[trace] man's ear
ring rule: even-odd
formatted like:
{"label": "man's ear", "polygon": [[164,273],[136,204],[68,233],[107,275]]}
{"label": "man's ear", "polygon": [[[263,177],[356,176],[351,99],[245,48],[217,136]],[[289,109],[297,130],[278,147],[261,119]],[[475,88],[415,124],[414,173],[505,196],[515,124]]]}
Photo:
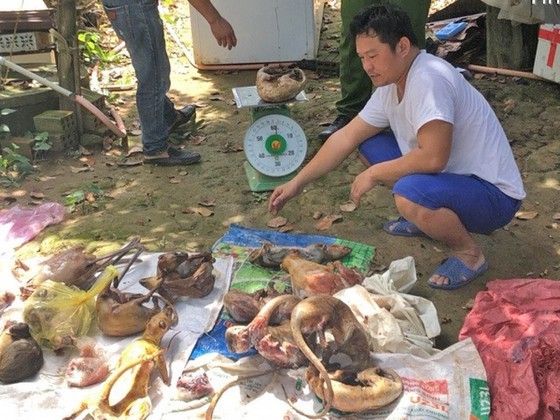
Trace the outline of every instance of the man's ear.
{"label": "man's ear", "polygon": [[407,55],[410,50],[411,46],[411,43],[408,37],[401,37],[397,45],[397,52],[403,57]]}

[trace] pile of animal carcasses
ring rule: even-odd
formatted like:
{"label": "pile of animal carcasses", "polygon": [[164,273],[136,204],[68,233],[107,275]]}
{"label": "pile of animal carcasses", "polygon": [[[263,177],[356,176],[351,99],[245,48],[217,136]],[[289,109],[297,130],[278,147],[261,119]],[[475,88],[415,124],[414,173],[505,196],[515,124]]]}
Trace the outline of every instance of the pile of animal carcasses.
{"label": "pile of animal carcasses", "polygon": [[[266,244],[250,256],[251,262],[271,267],[277,264],[290,275],[291,293],[282,294],[269,291],[247,293],[237,290],[231,290],[226,294],[224,306],[233,319],[241,325],[233,325],[226,330],[226,343],[231,353],[243,353],[252,348],[277,367],[290,368],[308,365],[306,378],[311,388],[323,402],[324,406],[320,413],[310,414],[303,413],[288,401],[294,410],[300,414],[313,418],[319,418],[327,414],[331,408],[350,413],[366,412],[388,405],[402,394],[402,381],[396,372],[376,366],[371,358],[372,338],[366,326],[358,320],[349,305],[331,295],[345,288],[361,283],[365,277],[359,270],[345,266],[338,260],[351,252],[336,248],[332,258],[317,258],[317,249],[322,256],[325,248],[315,244],[310,247],[287,249]],[[282,258],[278,264],[279,254]],[[273,251],[275,255],[267,255]]]}
{"label": "pile of animal carcasses", "polygon": [[[100,256],[85,252],[83,248],[74,248],[61,251],[47,258],[35,266],[16,260],[12,272],[22,284],[18,297],[7,292],[0,295],[0,311],[7,309],[16,298],[23,301],[23,322],[16,323],[3,314],[1,321],[5,326],[0,339],[0,382],[6,383],[20,381],[34,375],[42,368],[44,351],[80,353],[71,358],[65,372],[67,386],[84,387],[103,381],[110,371],[104,349],[99,347],[94,337],[89,336],[91,323],[96,322],[102,334],[117,337],[146,334],[146,325],[160,313],[168,325],[175,325],[179,319],[174,303],[182,297],[202,297],[210,293],[214,288],[213,258],[211,253],[163,253],[158,260],[156,278],[139,280],[139,285],[145,284],[151,286],[143,292],[134,293],[118,289],[125,275],[144,250],[139,237],[135,237],[117,251]],[[116,269],[119,261],[124,268]]]}

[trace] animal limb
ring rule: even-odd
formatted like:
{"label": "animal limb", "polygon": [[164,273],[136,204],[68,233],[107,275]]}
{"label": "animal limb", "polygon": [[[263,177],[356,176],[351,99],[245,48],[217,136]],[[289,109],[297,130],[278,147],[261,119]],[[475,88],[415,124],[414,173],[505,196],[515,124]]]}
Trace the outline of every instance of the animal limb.
{"label": "animal limb", "polygon": [[[305,299],[297,304],[292,312],[291,323],[292,334],[297,345],[310,362],[317,370],[322,381],[321,392],[323,396],[324,407],[320,412],[314,415],[305,414],[295,407],[288,401],[295,411],[310,418],[321,418],[331,409],[334,396],[333,386],[325,364],[330,367],[332,360],[342,355],[344,359],[350,359],[344,369],[355,371],[363,370],[369,363],[369,348],[367,334],[355,317],[351,309],[342,301],[332,296],[325,294],[320,294]],[[304,336],[309,336],[313,334],[318,334],[321,347],[326,350],[324,354],[324,362],[321,361],[311,349]],[[328,329],[334,337],[334,342],[328,343],[325,334]]]}
{"label": "animal limb", "polygon": [[266,375],[271,373],[275,373],[278,369],[270,370],[242,377],[239,378],[225,385],[219,392],[214,395],[208,408],[205,414],[205,420],[212,420],[214,411],[217,404],[219,400],[226,391],[231,388],[237,385],[245,380],[254,378]]}

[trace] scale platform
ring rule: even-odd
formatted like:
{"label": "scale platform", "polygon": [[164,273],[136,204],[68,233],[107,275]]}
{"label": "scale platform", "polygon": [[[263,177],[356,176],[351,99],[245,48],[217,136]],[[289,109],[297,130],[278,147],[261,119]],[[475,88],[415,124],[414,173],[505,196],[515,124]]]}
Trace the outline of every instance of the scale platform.
{"label": "scale platform", "polygon": [[235,102],[238,108],[272,108],[281,107],[291,103],[302,102],[309,101],[305,94],[303,90],[294,98],[287,101],[275,103],[267,102],[261,99],[257,91],[256,86],[247,86],[245,87],[240,87],[232,89]]}
{"label": "scale platform", "polygon": [[292,119],[288,104],[308,101],[303,90],[294,98],[284,102],[274,103],[263,101],[258,94],[256,86],[232,88],[234,98],[238,108],[251,108],[251,124],[244,138],[244,150],[247,160],[244,165],[250,188],[253,192],[269,191],[293,178],[306,157],[307,145],[305,134],[299,125]]}

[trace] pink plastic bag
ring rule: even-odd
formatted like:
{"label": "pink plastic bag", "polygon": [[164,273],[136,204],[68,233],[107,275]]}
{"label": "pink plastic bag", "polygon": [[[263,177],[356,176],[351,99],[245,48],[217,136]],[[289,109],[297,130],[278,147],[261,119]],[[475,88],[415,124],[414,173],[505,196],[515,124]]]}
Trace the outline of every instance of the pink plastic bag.
{"label": "pink plastic bag", "polygon": [[36,207],[26,208],[21,208],[18,204],[8,209],[0,211],[0,254],[10,253],[15,249],[32,239],[47,226],[58,223],[63,220],[65,212],[65,207],[59,203],[49,202]]}
{"label": "pink plastic bag", "polygon": [[459,335],[460,340],[471,337],[477,348],[486,370],[492,404],[491,419],[555,420],[560,418],[560,280],[522,279],[510,280],[497,280],[487,283],[488,291],[478,293],[472,310],[467,316]]}

